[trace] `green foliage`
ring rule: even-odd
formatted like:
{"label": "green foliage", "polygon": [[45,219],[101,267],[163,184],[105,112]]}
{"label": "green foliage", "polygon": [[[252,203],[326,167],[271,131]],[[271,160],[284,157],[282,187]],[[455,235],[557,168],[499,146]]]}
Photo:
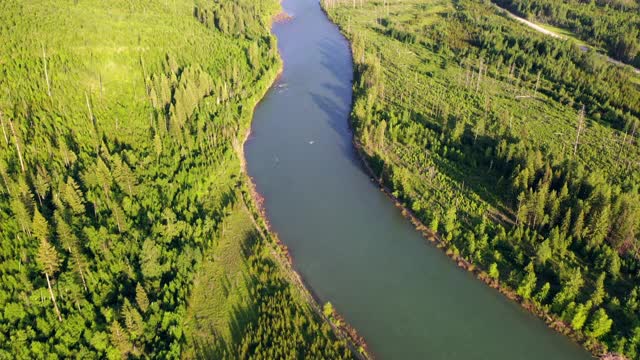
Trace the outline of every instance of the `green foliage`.
{"label": "green foliage", "polygon": [[41,239],[37,254],[37,261],[40,268],[43,273],[53,276],[58,270],[60,265],[60,260],[57,252],[55,248],[45,239]]}
{"label": "green foliage", "polygon": [[609,331],[611,327],[613,322],[608,316],[604,309],[598,309],[592,316],[589,324],[586,331],[587,335],[594,338],[598,338],[604,335]]}
{"label": "green foliage", "polygon": [[550,289],[550,283],[546,282],[541,288],[535,296],[534,299],[537,303],[544,303],[546,300],[548,296]]}
{"label": "green foliage", "polygon": [[536,260],[541,263],[544,264],[552,257],[552,250],[549,244],[549,240],[546,240],[539,244],[538,249],[536,253]]}
{"label": "green foliage", "polygon": [[[275,0],[244,1],[25,1],[4,0],[0,14],[0,179],[0,306],[4,309],[0,321],[0,358],[179,358],[185,350],[189,328],[183,327],[196,270],[220,233],[222,220],[238,203],[238,188],[242,186],[237,146],[248,129],[252,107],[272,82],[279,64],[269,29],[270,17],[279,7]],[[296,343],[296,349],[304,354],[316,342],[346,354],[345,345],[337,345],[330,331],[321,331],[321,321],[308,310],[295,312],[296,322],[307,322],[305,341]],[[289,299],[280,313],[286,319],[288,311],[306,306],[303,299],[287,297],[290,285],[280,276],[277,299]],[[223,26],[204,26],[198,9],[207,8]],[[254,293],[257,302],[268,304],[276,293],[269,291]],[[278,342],[263,342],[275,351],[283,351]],[[247,329],[242,329],[232,348],[239,346]]]}
{"label": "green foliage", "polygon": [[[504,275],[502,283],[558,317],[566,316],[566,323],[584,334],[589,327],[591,306],[605,308],[612,321],[610,331],[598,338],[613,351],[619,348],[626,354],[636,354],[637,343],[626,342],[640,322],[636,305],[623,307],[620,302],[633,300],[634,285],[640,281],[640,174],[639,167],[640,90],[637,76],[627,67],[616,66],[590,51],[582,52],[575,42],[551,38],[535,32],[506,16],[490,2],[435,0],[412,0],[397,2],[368,1],[354,7],[350,2],[338,2],[326,7],[330,17],[337,22],[351,42],[355,68],[352,122],[355,137],[370,158],[379,160],[375,169],[384,168],[383,183],[426,224],[439,224],[441,236],[450,252],[459,254],[497,279],[497,268]],[[523,4],[551,4],[547,8],[569,8],[588,16],[607,12],[620,29],[633,28],[636,16],[601,4],[591,5],[571,0],[559,2],[513,0]],[[602,35],[615,33],[611,29],[601,31]]]}
{"label": "green foliage", "polygon": [[135,295],[136,302],[138,306],[143,313],[146,312],[149,306],[149,300],[147,295],[146,292],[139,282],[137,285],[136,283],[136,297]]}
{"label": "green foliage", "polygon": [[[258,284],[251,294],[259,299],[257,321],[249,325],[240,345],[237,358],[242,359],[248,358],[275,359],[281,358],[348,359],[353,357],[346,344],[345,340],[333,341],[331,326],[326,323],[315,321],[310,321],[307,309],[301,306],[299,301],[296,301],[294,291],[277,272],[275,265],[258,249],[254,249],[252,258],[251,269],[251,274],[267,280]],[[324,307],[325,313],[331,306],[329,302]]]}
{"label": "green foliage", "polygon": [[498,280],[500,276],[500,275],[497,264],[494,262],[489,266],[489,270],[488,272],[490,277],[496,280]]}
{"label": "green foliage", "polygon": [[555,1],[551,0],[496,0],[495,2],[527,18],[533,18],[568,29],[583,39],[596,46],[602,46],[615,58],[627,63],[640,66],[640,16],[638,12],[640,8],[637,2],[629,1],[606,1],[602,0],[587,2],[572,0]]}
{"label": "green foliage", "polygon": [[530,299],[531,295],[535,288],[537,279],[534,269],[533,263],[529,263],[526,269],[527,273],[522,279],[517,289],[517,294],[526,299]]}
{"label": "green foliage", "polygon": [[586,304],[580,304],[576,306],[573,312],[570,322],[572,329],[577,331],[581,329],[584,325],[587,319],[591,306],[590,302]]}
{"label": "green foliage", "polygon": [[323,313],[325,317],[332,317],[334,313],[334,310],[333,305],[329,302],[327,302],[323,307]]}

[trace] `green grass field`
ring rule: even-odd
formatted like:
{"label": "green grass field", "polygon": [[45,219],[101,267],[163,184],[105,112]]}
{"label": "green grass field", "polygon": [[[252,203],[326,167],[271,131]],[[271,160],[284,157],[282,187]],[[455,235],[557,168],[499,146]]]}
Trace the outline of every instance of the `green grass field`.
{"label": "green grass field", "polygon": [[194,286],[190,299],[184,326],[188,333],[189,351],[182,355],[187,358],[193,357],[196,349],[206,349],[215,346],[216,342],[221,342],[225,344],[232,344],[239,341],[238,335],[231,332],[246,325],[251,321],[242,317],[256,317],[255,300],[250,297],[249,288],[252,284],[247,263],[247,251],[259,236],[254,228],[249,215],[243,207],[238,206],[232,212],[222,223],[220,238],[214,240],[214,245],[205,253],[201,267],[194,277]]}

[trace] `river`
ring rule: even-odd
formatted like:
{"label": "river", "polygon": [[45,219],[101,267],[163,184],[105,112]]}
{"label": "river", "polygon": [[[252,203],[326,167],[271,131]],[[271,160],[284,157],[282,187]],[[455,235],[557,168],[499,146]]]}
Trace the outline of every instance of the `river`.
{"label": "river", "polygon": [[275,24],[273,30],[279,41],[279,49],[285,66],[282,75],[256,109],[250,137],[244,146],[248,171],[265,200],[264,206],[272,228],[289,248],[297,270],[321,302],[331,301],[336,309],[366,340],[374,356],[379,359],[530,359],[561,360],[588,359],[589,355],[576,344],[546,327],[544,323],[455,265],[443,252],[424,240],[411,224],[367,176],[352,146],[348,118],[351,102],[352,61],[348,45],[336,26],[327,19],[316,0],[283,0],[283,8],[294,18],[290,21]]}

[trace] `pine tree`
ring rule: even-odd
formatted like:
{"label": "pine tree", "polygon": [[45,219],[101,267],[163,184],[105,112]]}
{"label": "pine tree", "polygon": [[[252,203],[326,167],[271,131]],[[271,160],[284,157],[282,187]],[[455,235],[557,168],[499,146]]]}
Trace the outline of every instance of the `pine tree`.
{"label": "pine tree", "polygon": [[558,293],[556,295],[553,300],[553,307],[555,311],[559,311],[568,303],[574,300],[578,294],[584,283],[581,272],[578,268],[569,269],[569,273],[563,282],[562,290]]}
{"label": "pine tree", "polygon": [[133,196],[136,191],[136,179],[134,174],[126,163],[122,161],[120,157],[116,155],[113,159],[115,170],[113,175],[117,183],[129,196]]}
{"label": "pine tree", "polygon": [[593,248],[601,244],[604,240],[609,232],[609,228],[610,208],[607,204],[598,214],[593,217],[593,224],[590,225],[591,232],[589,238],[587,239],[590,248]]}
{"label": "pine tree", "polygon": [[58,210],[57,209],[55,215],[56,229],[56,233],[58,240],[61,244],[70,254],[69,262],[73,270],[76,271],[82,282],[83,287],[86,292],[88,290],[86,280],[84,274],[86,266],[86,262],[79,245],[78,240],[72,229],[67,223]]}
{"label": "pine tree", "polygon": [[546,240],[541,243],[540,243],[536,252],[536,260],[541,264],[545,264],[552,256],[552,252],[551,248],[549,244],[549,240]]}
{"label": "pine tree", "polygon": [[526,268],[527,273],[526,274],[521,281],[519,286],[517,290],[517,294],[521,296],[525,299],[529,299],[532,293],[535,288],[537,279],[535,272],[533,263],[531,261]]}
{"label": "pine tree", "polygon": [[572,233],[575,239],[582,239],[583,235],[584,227],[584,219],[585,215],[584,210],[582,208],[574,222]]}
{"label": "pine tree", "polygon": [[585,332],[587,336],[594,338],[598,338],[608,333],[612,326],[613,322],[608,316],[604,309],[598,309],[591,317],[590,321],[587,327]]}
{"label": "pine tree", "polygon": [[137,282],[136,289],[136,301],[138,305],[138,307],[143,311],[141,312],[146,313],[147,310],[149,305],[149,302],[147,294],[144,289],[139,282],[138,284]]}
{"label": "pine tree", "polygon": [[42,207],[42,200],[46,197],[50,187],[50,179],[46,169],[41,166],[37,166],[37,173],[35,178],[34,185],[39,202]]}
{"label": "pine tree", "polygon": [[545,282],[545,283],[537,293],[534,297],[534,299],[537,303],[541,304],[545,301],[548,296],[550,289],[550,284],[549,282]]}
{"label": "pine tree", "polygon": [[606,273],[602,272],[604,273],[601,273],[596,281],[595,288],[591,296],[591,301],[594,305],[595,306],[599,306],[603,301],[606,294],[605,286],[604,285],[604,281],[606,277]]}
{"label": "pine tree", "polygon": [[444,230],[448,237],[452,236],[453,232],[457,229],[457,210],[455,207],[451,206],[447,211],[445,216],[444,223]]}
{"label": "pine tree", "polygon": [[49,226],[47,221],[37,209],[35,209],[31,229],[32,227],[33,235],[38,241],[48,241],[49,237]]}
{"label": "pine tree", "polygon": [[586,321],[589,314],[589,311],[591,307],[591,303],[587,302],[586,304],[580,304],[576,306],[573,317],[571,321],[571,327],[577,331],[581,329],[584,325]]}
{"label": "pine tree", "polygon": [[13,198],[11,201],[11,210],[16,220],[20,226],[22,231],[27,235],[31,235],[31,231],[32,223],[28,210],[23,201],[18,198]]}
{"label": "pine tree", "polygon": [[628,243],[632,243],[640,225],[640,197],[636,194],[624,194],[616,200],[615,213],[611,230],[611,242],[614,247],[618,248],[623,244]]}
{"label": "pine tree", "polygon": [[524,192],[521,192],[518,196],[518,207],[516,217],[516,225],[525,223],[527,219],[528,210],[528,206],[527,206],[525,201],[526,197]]}
{"label": "pine tree", "polygon": [[5,190],[7,194],[11,195],[11,186],[9,185],[9,181],[7,171],[7,166],[6,162],[0,159],[0,177],[4,186]]}
{"label": "pine tree", "polygon": [[108,204],[111,210],[112,218],[115,222],[119,233],[125,233],[128,229],[128,225],[126,216],[120,205],[116,201],[112,201]]}
{"label": "pine tree", "polygon": [[489,275],[492,279],[497,280],[499,280],[499,276],[500,276],[497,264],[495,262],[491,264],[489,268]]}
{"label": "pine tree", "polygon": [[585,107],[583,104],[579,113],[578,118],[576,132],[576,138],[574,144],[574,155],[576,155],[579,143],[579,139],[581,134],[584,129],[585,123]]}
{"label": "pine tree", "polygon": [[383,151],[385,147],[385,134],[387,125],[386,121],[382,120],[378,125],[376,128],[375,133],[375,145],[377,150],[379,151]]}
{"label": "pine tree", "polygon": [[144,323],[142,317],[139,313],[130,303],[128,299],[125,299],[125,302],[123,308],[125,323],[127,330],[130,335],[130,337],[134,340],[143,335],[144,327]]}
{"label": "pine tree", "polygon": [[129,340],[127,334],[118,321],[114,321],[110,327],[110,336],[111,342],[116,348],[120,353],[123,358],[127,358],[128,354],[132,352],[133,346]]}
{"label": "pine tree", "polygon": [[69,177],[65,185],[61,194],[63,199],[75,215],[84,214],[85,210],[82,191],[76,182],[72,177]]}
{"label": "pine tree", "polygon": [[40,241],[39,249],[37,255],[37,262],[47,281],[48,289],[59,321],[63,321],[60,313],[51,285],[51,277],[58,271],[60,263],[56,249],[43,237]]}
{"label": "pine tree", "polygon": [[561,227],[560,229],[563,235],[563,236],[567,236],[569,233],[571,226],[572,212],[571,208],[568,208],[566,213],[562,221]]}
{"label": "pine tree", "polygon": [[476,142],[479,135],[484,135],[486,125],[485,120],[483,116],[480,116],[473,126],[474,142],[474,146]]}

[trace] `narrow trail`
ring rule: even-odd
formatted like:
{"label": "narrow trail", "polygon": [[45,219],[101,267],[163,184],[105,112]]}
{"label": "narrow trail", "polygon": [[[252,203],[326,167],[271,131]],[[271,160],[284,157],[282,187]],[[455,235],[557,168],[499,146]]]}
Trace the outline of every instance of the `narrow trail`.
{"label": "narrow trail", "polygon": [[566,37],[549,30],[542,27],[536,24],[518,16],[514,14],[503,8],[500,9],[503,9],[508,16],[513,19],[524,24],[533,29],[537,31],[550,36],[556,38],[564,40],[569,39]]}

